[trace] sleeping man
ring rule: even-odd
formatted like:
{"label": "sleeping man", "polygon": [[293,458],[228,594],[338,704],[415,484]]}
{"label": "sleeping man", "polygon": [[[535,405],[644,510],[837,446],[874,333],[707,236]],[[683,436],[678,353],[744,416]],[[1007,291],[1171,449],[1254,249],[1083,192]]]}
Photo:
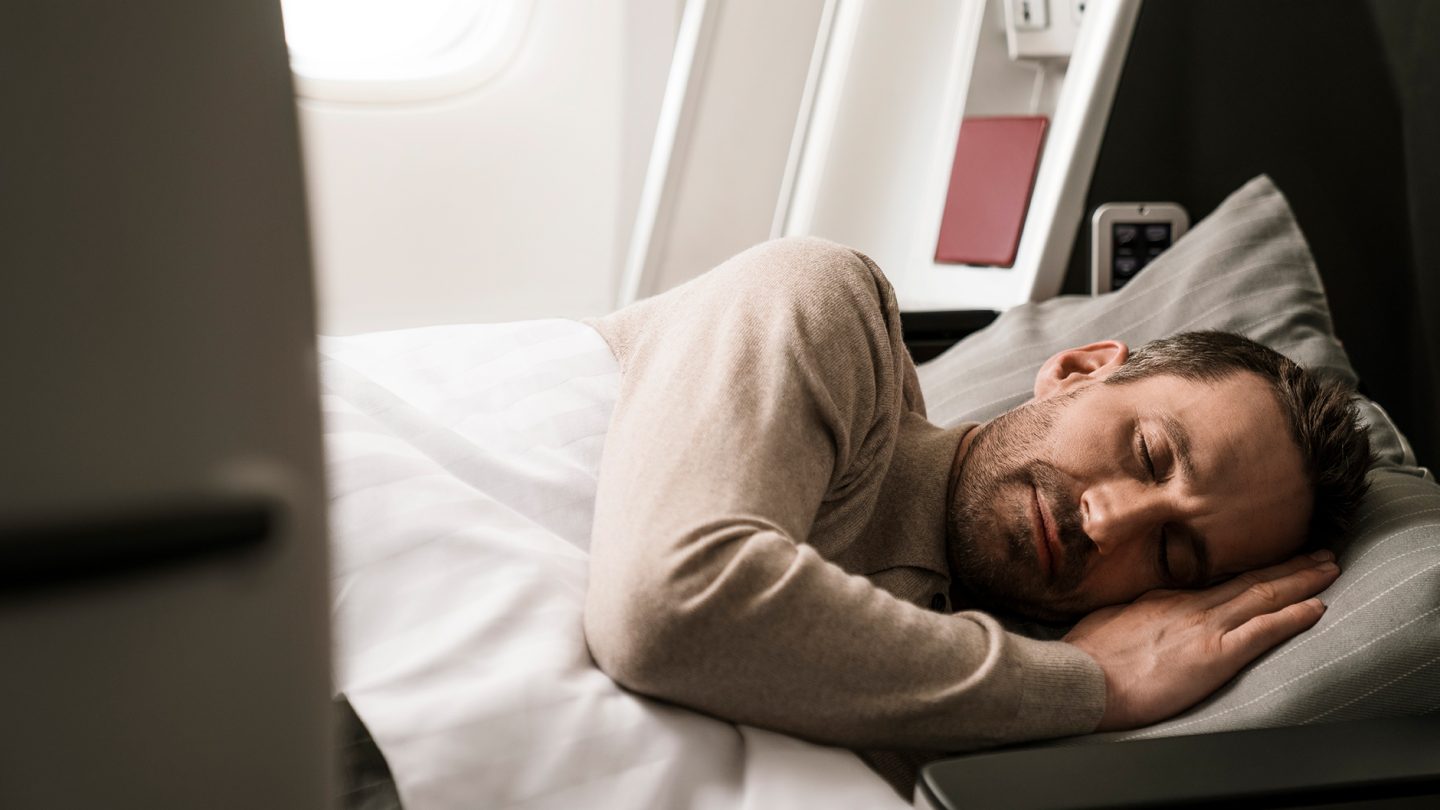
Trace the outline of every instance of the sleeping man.
{"label": "sleeping man", "polygon": [[[1209,695],[1260,654],[1316,623],[1325,608],[1316,597],[1339,573],[1329,552],[1299,553],[1345,525],[1362,495],[1371,450],[1347,390],[1314,378],[1281,356],[1242,337],[1192,332],[1130,350],[1112,340],[1060,352],[1038,370],[1033,400],[985,424],[942,429],[928,422],[913,363],[903,345],[893,289],[870,259],[833,243],[804,238],[765,243],[681,287],[592,322],[621,362],[621,387],[600,466],[585,622],[586,638],[597,664],[624,687],[724,718],[858,750],[903,794],[925,754],[1146,725],[1178,713]],[[1009,617],[1073,626],[1061,640],[1036,640],[1003,629]]]}

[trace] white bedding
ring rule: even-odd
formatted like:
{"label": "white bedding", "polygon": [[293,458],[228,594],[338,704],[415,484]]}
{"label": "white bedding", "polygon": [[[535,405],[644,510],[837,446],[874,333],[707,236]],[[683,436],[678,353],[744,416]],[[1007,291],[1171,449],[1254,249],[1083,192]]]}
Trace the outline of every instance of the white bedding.
{"label": "white bedding", "polygon": [[614,358],[596,332],[576,321],[548,320],[510,324],[445,326],[321,340],[323,401],[330,490],[337,689],[344,691],[387,758],[405,808],[767,808],[813,805],[842,808],[900,808],[905,804],[852,753],[720,720],[624,692],[594,666],[585,647],[581,624],[596,473],[619,378]]}

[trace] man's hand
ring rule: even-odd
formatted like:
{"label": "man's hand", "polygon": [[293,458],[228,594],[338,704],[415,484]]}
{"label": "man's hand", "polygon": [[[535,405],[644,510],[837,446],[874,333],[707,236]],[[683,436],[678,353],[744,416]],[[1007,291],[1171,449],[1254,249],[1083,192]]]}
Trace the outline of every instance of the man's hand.
{"label": "man's hand", "polygon": [[1315,624],[1326,608],[1314,595],[1333,583],[1339,572],[1330,552],[1319,552],[1264,569],[1250,572],[1214,587],[1196,591],[1154,590],[1142,596],[1131,604],[1100,609],[1083,619],[1063,639],[1091,655],[1105,672],[1107,703],[1098,731],[1138,728],[1173,716],[1208,696],[1259,655]]}

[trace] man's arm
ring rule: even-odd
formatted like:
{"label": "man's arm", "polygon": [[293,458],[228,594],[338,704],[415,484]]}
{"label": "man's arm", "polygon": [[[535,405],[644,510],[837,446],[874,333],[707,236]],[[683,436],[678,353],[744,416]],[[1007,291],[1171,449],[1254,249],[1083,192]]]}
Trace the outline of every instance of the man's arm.
{"label": "man's arm", "polygon": [[587,641],[601,669],[631,689],[735,720],[850,747],[920,747],[950,750],[1093,730],[1104,707],[1104,677],[1093,659],[1072,645],[1011,636],[983,613],[943,615],[913,606],[826,561],[804,541],[826,494],[879,485],[892,424],[902,407],[904,359],[892,291],[876,268],[850,250],[813,240],[787,240],[754,249],[667,296],[645,330],[626,337],[627,365],[601,465],[585,622]]}
{"label": "man's arm", "polygon": [[1156,590],[1130,604],[1098,610],[1077,624],[1064,639],[1094,656],[1106,673],[1107,703],[1098,731],[1134,728],[1154,723],[1183,711],[1212,693],[1258,656],[1313,625],[1322,617],[1326,606],[1314,596],[1335,581],[1340,572],[1329,551],[1321,551],[1264,569],[1250,572],[1211,588],[1197,591]]}

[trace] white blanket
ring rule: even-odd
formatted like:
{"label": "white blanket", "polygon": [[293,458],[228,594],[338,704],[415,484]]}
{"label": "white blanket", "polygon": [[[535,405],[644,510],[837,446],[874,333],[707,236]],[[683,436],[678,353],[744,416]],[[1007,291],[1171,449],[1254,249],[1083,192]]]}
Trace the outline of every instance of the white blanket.
{"label": "white blanket", "polygon": [[585,647],[581,625],[596,474],[620,377],[613,357],[596,332],[574,321],[548,320],[507,324],[434,327],[321,340],[324,421],[329,472],[337,690],[344,691],[385,755],[406,808],[769,808],[811,805],[841,808],[904,808],[903,802],[852,753],[712,718],[625,692],[595,667]]}

